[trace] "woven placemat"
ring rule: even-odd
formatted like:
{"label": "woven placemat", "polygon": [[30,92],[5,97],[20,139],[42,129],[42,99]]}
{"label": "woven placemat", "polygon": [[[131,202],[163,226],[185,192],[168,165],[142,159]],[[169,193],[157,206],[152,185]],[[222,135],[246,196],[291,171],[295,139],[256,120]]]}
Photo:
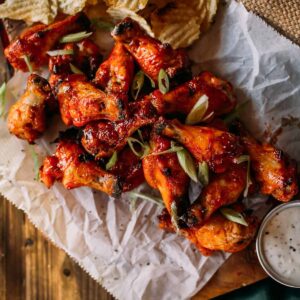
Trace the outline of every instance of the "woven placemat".
{"label": "woven placemat", "polygon": [[240,0],[240,2],[244,4],[247,9],[258,15],[264,19],[272,26],[295,43],[300,44],[300,0]]}

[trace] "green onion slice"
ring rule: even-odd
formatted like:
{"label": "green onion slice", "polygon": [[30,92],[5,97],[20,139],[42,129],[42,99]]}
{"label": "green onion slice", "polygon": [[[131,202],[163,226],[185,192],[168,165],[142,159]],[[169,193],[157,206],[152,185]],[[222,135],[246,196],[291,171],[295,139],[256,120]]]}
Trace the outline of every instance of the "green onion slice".
{"label": "green onion slice", "polygon": [[34,171],[35,175],[34,179],[38,181],[39,179],[39,158],[37,152],[35,150],[33,145],[30,146],[31,151],[31,155],[33,160],[34,166]]}
{"label": "green onion slice", "polygon": [[144,143],[144,139],[142,133],[140,129],[137,130],[140,140],[143,142],[141,143]]}
{"label": "green onion slice", "polygon": [[157,197],[151,196],[136,192],[128,192],[129,196],[139,198],[153,203],[159,206],[164,207],[164,203],[163,203],[162,199],[161,199]]}
{"label": "green onion slice", "polygon": [[[129,137],[127,140],[127,142],[129,146],[135,155],[142,159],[143,157],[147,156],[150,152],[150,147],[148,143],[144,143],[139,140],[132,137]],[[142,148],[142,149],[139,153],[134,147],[133,143],[138,143]]]}
{"label": "green onion slice", "polygon": [[118,156],[116,150],[110,158],[106,165],[106,170],[108,170],[112,168],[116,163],[118,159]]}
{"label": "green onion slice", "polygon": [[106,31],[110,31],[114,28],[114,24],[113,24],[110,22],[104,20],[100,18],[93,18],[95,19],[91,19],[91,21],[92,25],[99,29]]}
{"label": "green onion slice", "polygon": [[71,71],[75,74],[85,74],[83,72],[74,65],[71,63],[69,64]]}
{"label": "green onion slice", "polygon": [[32,73],[33,72],[33,68],[30,61],[29,57],[26,55],[24,55],[23,58],[27,66],[29,72]]}
{"label": "green onion slice", "polygon": [[131,93],[132,97],[136,100],[137,99],[142,88],[144,84],[144,72],[140,70],[135,74],[131,88]]}
{"label": "green onion slice", "polygon": [[251,177],[250,174],[250,156],[248,155],[242,155],[234,160],[235,163],[239,164],[245,162],[247,162],[247,172],[246,185],[243,195],[245,197],[249,196],[248,195],[249,187],[252,183]]}
{"label": "green onion slice", "polygon": [[172,146],[168,149],[167,150],[155,153],[148,154],[151,156],[161,155],[165,154],[174,153],[179,151],[184,150],[184,148],[180,146],[177,146],[172,140],[171,145]]}
{"label": "green onion slice", "polygon": [[145,73],[144,73],[149,80],[152,88],[155,88],[156,86],[156,85],[153,79]]}
{"label": "green onion slice", "polygon": [[0,102],[1,106],[0,111],[0,116],[1,118],[4,114],[6,103],[6,84],[5,82],[1,85],[0,90]]}
{"label": "green onion slice", "polygon": [[64,43],[77,42],[81,41],[81,40],[86,38],[92,35],[94,33],[90,32],[82,31],[83,32],[73,33],[65,36],[60,39],[60,43]]}
{"label": "green onion slice", "polygon": [[189,125],[193,125],[198,123],[202,121],[205,114],[208,108],[209,104],[207,94],[206,96],[205,94],[200,97],[191,110],[186,118],[185,123]]}
{"label": "green onion slice", "polygon": [[223,207],[224,208],[220,208],[220,212],[221,212],[223,216],[229,220],[242,225],[247,226],[248,226],[248,224],[242,214],[234,210],[229,208]]}
{"label": "green onion slice", "polygon": [[60,49],[58,50],[49,51],[46,53],[50,56],[54,56],[69,55],[73,55],[74,53],[73,49]]}
{"label": "green onion slice", "polygon": [[169,79],[168,75],[164,69],[160,69],[158,77],[158,86],[161,93],[166,94],[169,90]]}
{"label": "green onion slice", "polygon": [[198,179],[196,170],[193,158],[192,157],[186,149],[182,149],[184,150],[176,151],[179,163],[188,176],[194,181],[196,182],[200,181]]}
{"label": "green onion slice", "polygon": [[200,163],[199,162],[198,169],[198,176],[199,180],[204,186],[208,185],[209,181],[209,169],[208,165],[205,161]]}

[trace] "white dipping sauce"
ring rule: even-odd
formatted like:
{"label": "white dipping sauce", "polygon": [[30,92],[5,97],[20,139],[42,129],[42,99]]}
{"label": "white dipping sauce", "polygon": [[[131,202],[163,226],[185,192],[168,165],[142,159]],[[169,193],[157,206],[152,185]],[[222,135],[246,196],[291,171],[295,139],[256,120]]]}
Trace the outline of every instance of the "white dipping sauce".
{"label": "white dipping sauce", "polygon": [[276,213],[267,223],[262,234],[262,248],[265,259],[271,268],[276,273],[285,281],[292,285],[300,285],[300,207],[290,207]]}

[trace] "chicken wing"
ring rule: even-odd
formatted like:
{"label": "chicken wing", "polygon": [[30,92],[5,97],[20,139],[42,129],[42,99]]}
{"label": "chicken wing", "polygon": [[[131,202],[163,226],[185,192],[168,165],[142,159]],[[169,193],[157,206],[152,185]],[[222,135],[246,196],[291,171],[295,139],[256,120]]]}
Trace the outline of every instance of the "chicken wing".
{"label": "chicken wing", "polygon": [[57,95],[59,103],[60,111],[63,122],[67,125],[74,125],[78,127],[83,126],[90,122],[98,120],[108,120],[113,121],[125,119],[127,113],[126,110],[126,101],[128,100],[113,94],[107,94],[100,90],[90,83],[81,80],[77,77],[73,77],[59,85]]}
{"label": "chicken wing", "polygon": [[[168,212],[173,216],[176,209],[176,218],[178,219],[185,213],[188,203],[188,196],[189,178],[180,165],[176,153],[172,153],[157,155],[154,154],[170,149],[171,145],[171,141],[168,139],[158,135],[152,132],[150,140],[151,154],[142,159],[144,175],[147,182],[151,187],[160,191],[164,203]],[[180,227],[180,220],[178,224]]]}
{"label": "chicken wing", "polygon": [[127,51],[121,43],[117,42],[114,47],[108,59],[101,64],[97,71],[94,81],[95,84],[109,92],[118,94],[121,93],[127,94],[131,86],[134,74],[134,61],[132,56]]}
{"label": "chicken wing", "polygon": [[95,75],[97,69],[102,60],[102,56],[99,48],[95,43],[88,39],[85,39],[81,41],[76,43],[70,43],[64,44],[63,50],[72,50],[74,54],[70,54],[51,56],[49,59],[49,70],[52,74],[59,75],[67,75],[73,73],[71,69],[70,64],[72,64],[85,74],[86,74],[89,79],[93,79]]}
{"label": "chicken wing", "polygon": [[26,140],[30,143],[33,143],[35,139],[41,136],[46,129],[46,115],[55,104],[49,83],[43,78],[35,74],[33,74],[28,77],[26,91],[16,103],[9,110],[7,121],[9,131],[18,137]]}
{"label": "chicken wing", "polygon": [[189,227],[198,227],[202,225],[206,221],[207,221],[216,210],[223,206],[227,206],[236,202],[241,195],[244,190],[246,186],[247,170],[247,166],[245,162],[241,164],[233,164],[226,172],[219,174],[213,174],[211,179],[208,185],[204,187],[198,199],[188,208],[186,212],[182,218]]}
{"label": "chicken wing", "polygon": [[206,95],[208,98],[208,108],[203,118],[213,113],[213,117],[219,116],[230,112],[236,106],[236,98],[233,96],[232,87],[229,83],[218,78],[209,72],[203,72],[191,80],[179,86],[165,94],[161,93],[160,90],[156,90],[149,95],[144,97],[151,100],[153,106],[157,109],[158,113],[164,115],[177,113],[185,115],[187,116],[201,96]]}
{"label": "chicken wing", "polygon": [[116,176],[119,176],[122,182],[122,187],[123,187],[122,191],[125,192],[129,191],[137,187],[145,181],[141,160],[135,155],[129,147],[125,147],[125,148],[121,150],[118,154],[118,158],[116,164],[109,171]]}
{"label": "chicken wing", "polygon": [[122,192],[121,183],[118,177],[104,170],[88,155],[84,151],[80,145],[76,141],[68,140],[63,140],[58,145],[54,155],[46,157],[43,164],[40,169],[40,176],[41,180],[48,188],[52,186],[56,180],[61,182],[67,189],[71,189],[82,186],[87,186],[107,193],[108,195],[117,196]]}
{"label": "chicken wing", "polygon": [[[241,251],[247,247],[254,239],[258,226],[258,221],[254,216],[246,215],[245,219],[249,226],[245,226],[228,220],[224,216],[217,212],[202,226],[198,228],[181,229],[179,233],[184,236],[194,244],[200,251],[204,255],[210,255],[215,251],[224,251],[232,253]],[[159,225],[161,229],[165,229],[168,231],[175,231],[171,221],[170,215],[165,210],[159,218]]]}
{"label": "chicken wing", "polygon": [[129,18],[125,18],[113,29],[112,35],[116,42],[121,42],[132,55],[145,73],[156,82],[158,81],[158,75],[160,70],[163,68],[171,79],[180,78],[189,76],[190,72],[188,68],[188,56],[184,50],[173,50],[170,45],[161,43],[157,40],[151,37],[139,26],[137,22]]}
{"label": "chicken wing", "polygon": [[82,144],[86,151],[93,155],[98,159],[102,157],[108,157],[112,155],[114,151],[119,151],[127,144],[127,138],[131,136],[135,131],[141,127],[152,124],[156,121],[157,118],[155,110],[149,101],[140,101],[138,102],[132,102],[128,104],[129,114],[129,118],[115,122],[94,122],[89,124],[84,128],[83,133]]}
{"label": "chicken wing", "polygon": [[241,141],[250,156],[251,163],[251,167],[254,173],[255,181],[259,184],[260,192],[266,195],[271,195],[278,200],[285,202],[289,201],[298,193],[297,172],[296,163],[284,155],[282,151],[269,144],[262,144],[255,140],[243,127],[240,123],[235,123],[235,129],[241,136]]}
{"label": "chicken wing", "polygon": [[81,13],[74,16],[71,16],[62,20],[49,25],[36,25],[27,29],[13,42],[6,48],[4,52],[7,59],[15,69],[19,69],[23,71],[29,71],[24,60],[25,55],[29,58],[33,69],[37,69],[41,66],[47,64],[49,56],[48,57],[47,51],[51,50],[59,42],[60,38],[67,34],[78,31],[86,30],[90,27],[90,23],[85,14]]}
{"label": "chicken wing", "polygon": [[161,118],[156,125],[156,132],[168,137],[174,139],[188,149],[198,162],[207,162],[211,170],[216,173],[221,173],[228,169],[233,162],[243,153],[243,149],[239,142],[239,138],[230,133],[207,127],[182,125],[178,120],[168,121]]}

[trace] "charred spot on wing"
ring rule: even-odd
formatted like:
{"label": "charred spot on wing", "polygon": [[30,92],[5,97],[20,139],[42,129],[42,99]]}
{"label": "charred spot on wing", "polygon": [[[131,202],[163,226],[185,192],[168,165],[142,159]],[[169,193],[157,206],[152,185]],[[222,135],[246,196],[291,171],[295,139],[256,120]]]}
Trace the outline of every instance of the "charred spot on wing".
{"label": "charred spot on wing", "polygon": [[134,21],[130,18],[125,18],[125,19],[115,26],[115,27],[112,32],[112,36],[116,36],[124,34],[125,32],[134,28]]}
{"label": "charred spot on wing", "polygon": [[94,157],[91,154],[87,153],[83,153],[79,154],[78,158],[79,162],[85,162],[83,163],[94,161]]}
{"label": "charred spot on wing", "polygon": [[79,129],[74,127],[72,127],[64,131],[60,131],[58,137],[52,142],[54,143],[58,143],[59,141],[66,140],[71,140],[75,142],[76,143],[80,143],[80,140],[82,136],[83,135],[82,130]]}
{"label": "charred spot on wing", "polygon": [[119,98],[117,100],[117,106],[119,110],[119,118],[117,119],[122,120],[124,120],[127,116],[127,111],[126,107],[127,108],[125,104],[123,99]]}
{"label": "charred spot on wing", "polygon": [[164,167],[162,171],[165,176],[170,177],[172,174],[171,169],[167,167],[165,169]]}
{"label": "charred spot on wing", "polygon": [[154,125],[154,130],[155,134],[161,135],[161,134],[163,131],[167,126],[168,125],[166,121],[161,116],[156,123]]}

